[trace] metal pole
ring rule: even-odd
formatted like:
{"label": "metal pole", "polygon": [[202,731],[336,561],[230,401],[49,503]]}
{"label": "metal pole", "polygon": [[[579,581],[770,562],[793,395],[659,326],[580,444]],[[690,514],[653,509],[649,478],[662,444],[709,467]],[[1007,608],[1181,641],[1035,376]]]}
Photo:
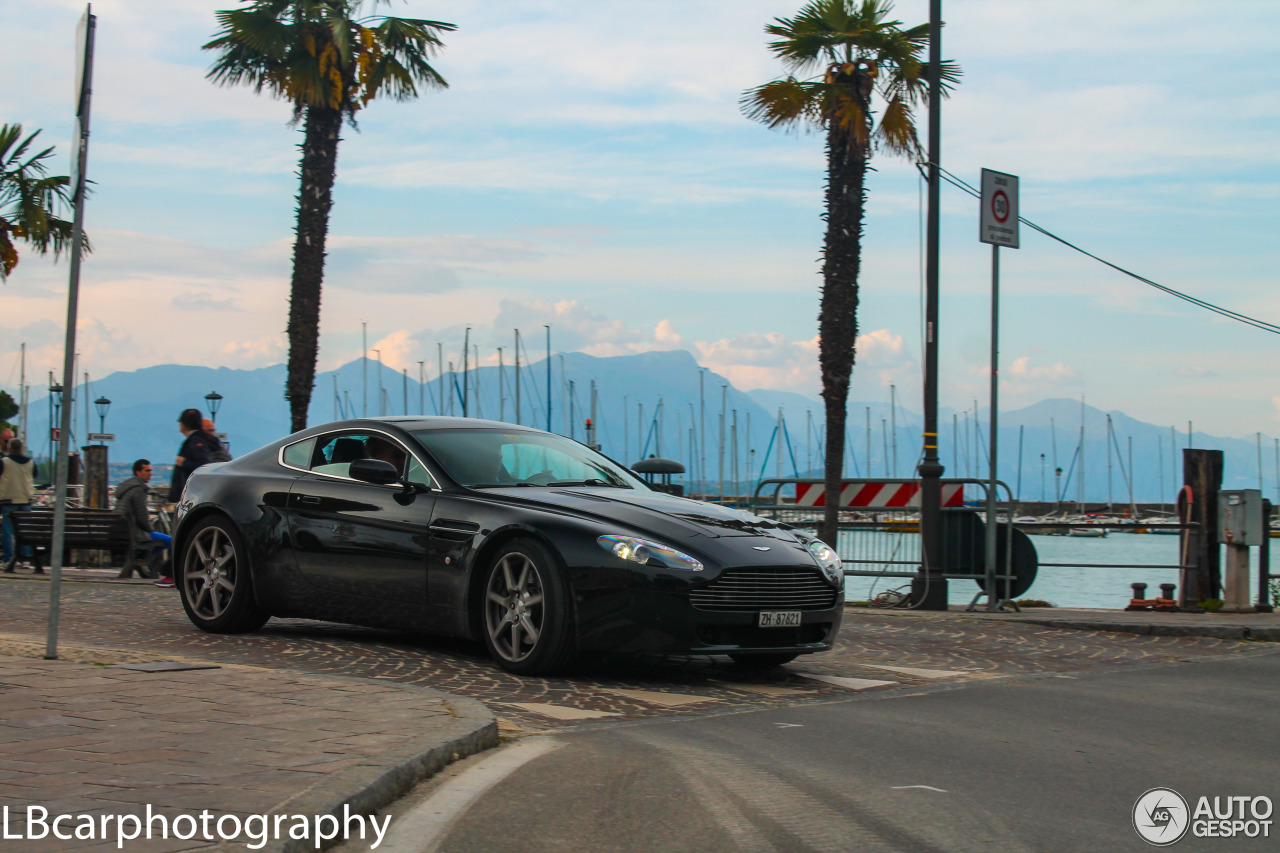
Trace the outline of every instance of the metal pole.
{"label": "metal pole", "polygon": [[727,411],[727,385],[722,385],[722,411],[720,417],[719,454],[720,494],[722,501],[725,495],[725,447]]}
{"label": "metal pole", "polygon": [[408,393],[407,384],[407,368],[402,368],[402,378],[403,382],[402,389],[402,410],[403,414],[408,415],[408,410],[407,397]]}
{"label": "metal pole", "polygon": [[472,384],[473,392],[475,400],[475,417],[483,417],[480,382],[481,379],[480,362],[478,351],[478,345],[473,345],[474,361],[474,368],[477,374]]}
{"label": "metal pole", "polygon": [[987,598],[987,609],[991,611],[998,610],[1004,596],[997,594],[996,584],[997,564],[997,502],[996,498],[998,439],[998,383],[999,361],[998,337],[999,303],[999,246],[992,243],[991,347],[990,364],[990,396],[989,427],[990,431],[989,468],[986,509],[985,548],[985,563]]}
{"label": "metal pole", "polygon": [[442,343],[438,341],[438,391],[439,403],[438,414],[442,416],[445,414],[444,403],[445,399],[444,364]]}
{"label": "metal pole", "polygon": [[54,525],[51,538],[49,607],[45,659],[56,660],[60,609],[60,597],[67,505],[68,455],[66,451],[70,437],[80,269],[80,262],[83,244],[83,228],[86,176],[89,141],[90,112],[96,19],[87,6],[82,22],[84,29],[84,62],[79,101],[77,108],[79,132],[75,191],[67,316],[65,333],[60,439],[56,445]]}
{"label": "metal pole", "polygon": [[1021,503],[1021,494],[1023,466],[1023,449],[1024,429],[1025,425],[1019,425],[1019,432],[1018,455],[1017,483],[1017,490],[1015,494],[1015,500]]}
{"label": "metal pole", "polygon": [[1269,534],[1272,505],[1270,501],[1263,499],[1262,503],[1263,517],[1263,539],[1259,546],[1258,563],[1258,595],[1255,609],[1259,612],[1273,612],[1270,594],[1270,544],[1271,538]]}
{"label": "metal pole", "polygon": [[421,360],[417,362],[419,365],[420,403],[420,416],[425,416],[425,361]]}
{"label": "metal pole", "polygon": [[947,609],[947,585],[940,556],[940,480],[945,470],[939,459],[937,433],[939,298],[939,226],[941,135],[941,51],[942,7],[941,0],[930,0],[929,50],[928,203],[926,257],[926,284],[923,451],[918,471],[922,479],[921,504],[921,573],[912,580],[911,601],[921,609],[942,610]]}
{"label": "metal pole", "polygon": [[521,404],[520,349],[519,330],[515,329],[515,336],[515,424],[521,425]]}
{"label": "metal pole", "polygon": [[700,414],[699,451],[700,459],[699,472],[703,483],[701,492],[706,493],[706,463],[705,440],[705,395],[704,390],[706,369],[702,368],[699,373],[699,400]]}
{"label": "metal pole", "polygon": [[368,384],[367,380],[368,366],[367,327],[367,323],[362,321],[362,355],[363,389],[362,417],[368,417]]}
{"label": "metal pole", "polygon": [[465,419],[469,414],[469,357],[470,353],[469,340],[469,334],[470,326],[466,326],[464,333],[463,362],[462,363],[463,379],[462,398],[462,415]]}
{"label": "metal pole", "polygon": [[891,474],[895,479],[898,475],[897,468],[897,460],[898,456],[897,451],[896,428],[896,386],[891,384],[890,388],[891,394],[890,421],[890,435],[892,451],[892,463]]}
{"label": "metal pole", "polygon": [[552,390],[551,339],[550,324],[544,324],[546,331],[546,346],[547,352],[546,363],[547,413],[547,432],[551,432],[552,406],[551,396]]}
{"label": "metal pole", "polygon": [[[27,434],[27,407],[25,373],[25,341],[20,346],[20,378],[18,402],[19,407],[18,424],[18,434],[21,439],[29,444],[29,438]],[[34,455],[35,451],[33,447],[30,452]]]}
{"label": "metal pole", "polygon": [[503,357],[503,347],[497,347],[499,366],[499,402],[500,404],[499,417],[500,422],[505,420],[505,383]]}

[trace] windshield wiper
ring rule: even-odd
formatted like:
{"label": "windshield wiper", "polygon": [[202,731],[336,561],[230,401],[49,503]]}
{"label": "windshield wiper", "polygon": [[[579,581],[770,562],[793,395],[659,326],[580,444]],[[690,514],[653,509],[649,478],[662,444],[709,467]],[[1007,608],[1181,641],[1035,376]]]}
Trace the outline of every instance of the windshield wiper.
{"label": "windshield wiper", "polygon": [[516,487],[531,487],[533,484],[526,482],[516,482],[512,483],[487,483],[470,485],[469,488],[476,489],[507,488]]}
{"label": "windshield wiper", "polygon": [[622,488],[630,488],[624,485],[596,478],[588,478],[588,479],[572,481],[553,481],[547,484],[550,486],[588,486],[599,487]]}

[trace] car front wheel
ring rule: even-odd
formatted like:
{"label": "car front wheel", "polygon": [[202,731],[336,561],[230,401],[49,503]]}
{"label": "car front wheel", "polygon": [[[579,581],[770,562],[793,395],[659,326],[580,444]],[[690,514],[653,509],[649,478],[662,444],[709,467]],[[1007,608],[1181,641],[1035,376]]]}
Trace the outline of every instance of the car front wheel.
{"label": "car front wheel", "polygon": [[175,579],[180,590],[184,609],[192,622],[201,629],[210,633],[242,633],[257,630],[268,620],[269,614],[260,609],[255,601],[246,548],[237,528],[224,516],[212,516],[202,521],[187,539]]}
{"label": "car front wheel", "polygon": [[575,654],[568,590],[557,560],[547,547],[534,539],[517,539],[502,547],[489,563],[485,571],[482,602],[484,639],[489,652],[499,665],[510,671],[522,674],[547,674],[560,670],[569,664]]}

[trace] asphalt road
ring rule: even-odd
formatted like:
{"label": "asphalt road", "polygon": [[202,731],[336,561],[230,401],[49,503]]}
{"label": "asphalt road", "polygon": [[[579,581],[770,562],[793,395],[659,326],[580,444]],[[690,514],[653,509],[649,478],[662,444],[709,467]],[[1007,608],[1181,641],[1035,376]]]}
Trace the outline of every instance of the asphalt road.
{"label": "asphalt road", "polygon": [[[519,678],[496,668],[476,645],[300,620],[274,620],[255,635],[217,636],[199,633],[184,617],[175,593],[145,584],[81,581],[62,588],[62,645],[99,661],[191,659],[424,684],[479,699],[491,707],[516,743],[540,736],[559,746],[502,777],[470,804],[455,798],[437,849],[448,851],[712,851],[903,850],[1117,851],[1149,849],[1130,826],[1133,803],[1147,789],[1167,785],[1189,798],[1263,794],[1280,803],[1279,649],[1274,644],[1101,633],[925,614],[850,613],[836,649],[761,675],[742,674],[727,661],[707,658],[590,661],[568,676],[550,679]],[[48,587],[40,578],[6,576],[0,583],[0,647],[32,652],[42,649]],[[1268,840],[1184,838],[1173,850],[1226,852],[1276,849],[1275,832]],[[466,765],[450,769],[417,799],[446,790]],[[392,805],[387,812],[406,821],[416,799]]]}
{"label": "asphalt road", "polygon": [[[628,724],[553,735],[563,745],[506,776],[457,818],[436,849],[450,853],[496,853],[500,851],[1033,851],[1135,851],[1152,849],[1131,827],[1133,803],[1149,788],[1169,786],[1194,803],[1199,796],[1263,795],[1280,804],[1280,702],[1280,653],[1226,661],[1181,663],[1062,676],[1046,675],[870,695],[825,704]],[[1269,839],[1185,837],[1170,849],[1188,851],[1277,850],[1278,820]]]}

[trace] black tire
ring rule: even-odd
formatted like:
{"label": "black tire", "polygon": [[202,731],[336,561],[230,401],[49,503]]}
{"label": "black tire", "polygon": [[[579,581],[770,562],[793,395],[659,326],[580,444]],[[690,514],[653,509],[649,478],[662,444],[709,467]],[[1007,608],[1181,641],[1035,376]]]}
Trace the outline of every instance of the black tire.
{"label": "black tire", "polygon": [[559,561],[549,548],[533,538],[514,539],[502,547],[485,566],[478,604],[480,628],[485,644],[494,660],[503,668],[518,674],[547,675],[564,669],[576,656],[570,594]]}
{"label": "black tire", "polygon": [[730,657],[738,667],[748,669],[761,670],[768,669],[783,665],[792,661],[799,657],[799,653],[789,652],[778,652],[776,653],[748,654],[729,654]]}
{"label": "black tire", "polygon": [[215,515],[203,519],[186,539],[182,555],[174,561],[175,583],[180,591],[183,607],[191,621],[200,629],[209,633],[227,634],[251,632],[260,628],[270,618],[268,613],[259,608],[255,600],[247,549],[236,526],[225,516]]}

